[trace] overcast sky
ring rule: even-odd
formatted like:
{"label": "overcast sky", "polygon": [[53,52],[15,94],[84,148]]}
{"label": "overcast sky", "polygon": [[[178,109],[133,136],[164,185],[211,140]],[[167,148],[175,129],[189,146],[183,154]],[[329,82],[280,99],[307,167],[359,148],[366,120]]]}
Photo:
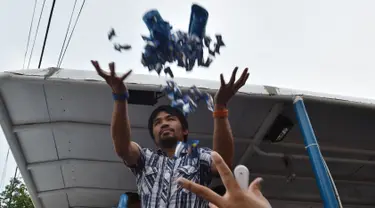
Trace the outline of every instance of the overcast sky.
{"label": "overcast sky", "polygon": [[[192,73],[187,73],[182,69],[172,67],[175,76],[218,80],[220,72],[229,75],[234,66],[249,67],[251,75],[248,84],[269,85],[312,91],[375,99],[375,82],[373,81],[375,65],[375,1],[371,0],[247,0],[216,1],[212,0],[201,0],[200,4],[208,10],[210,14],[206,32],[212,36],[216,33],[221,33],[227,46],[208,69],[202,68],[195,68]],[[170,22],[175,29],[187,30],[192,1],[154,0],[144,0],[140,3],[128,0],[88,0],[83,10],[81,16],[62,64],[62,68],[93,70],[89,60],[98,59],[104,67],[108,61],[116,61],[119,71],[124,72],[131,67],[135,73],[149,74],[148,70],[141,65],[140,57],[144,44],[140,34],[149,34],[141,16],[149,9],[157,8],[164,19]],[[0,25],[2,29],[0,36],[0,71],[21,69],[24,61],[24,57],[34,0],[0,0]],[[44,57],[42,67],[56,66],[73,6],[74,0],[57,1]],[[52,0],[47,0],[40,25],[39,31],[29,68],[37,68],[38,63]],[[112,45],[107,39],[107,33],[111,27],[115,28],[119,36],[117,41],[131,44],[133,48],[130,52],[119,53],[112,49]],[[0,131],[0,168],[3,168],[7,149],[7,144]],[[43,0],[38,0],[31,38],[32,46],[37,23],[42,6]],[[15,167],[13,157],[8,164],[7,178],[11,177]],[[75,18],[82,2],[78,0]]]}

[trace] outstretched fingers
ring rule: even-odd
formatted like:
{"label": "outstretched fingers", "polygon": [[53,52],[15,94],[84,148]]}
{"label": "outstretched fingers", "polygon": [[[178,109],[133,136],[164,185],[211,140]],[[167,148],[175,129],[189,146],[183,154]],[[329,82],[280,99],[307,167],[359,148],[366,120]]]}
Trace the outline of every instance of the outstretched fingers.
{"label": "outstretched fingers", "polygon": [[132,72],[132,70],[129,70],[128,72],[121,77],[121,81],[125,80]]}
{"label": "outstretched fingers", "polygon": [[115,63],[114,62],[110,62],[109,65],[110,73],[111,77],[115,77]]}
{"label": "outstretched fingers", "polygon": [[234,177],[232,172],[223,159],[217,152],[212,152],[211,155],[213,162],[216,168],[219,173],[222,180],[223,184],[226,188],[228,192],[232,192],[233,193],[239,191],[237,190],[241,190],[235,178]]}
{"label": "outstretched fingers", "polygon": [[247,79],[248,80],[249,75],[248,70],[248,68],[246,68],[243,72],[239,80],[237,80],[235,84],[233,85],[235,85],[235,89],[237,90],[246,84]]}
{"label": "outstretched fingers", "polygon": [[238,67],[234,67],[236,68],[233,70],[231,78],[228,84],[229,85],[233,85],[235,81],[236,74],[238,70]]}
{"label": "outstretched fingers", "polygon": [[263,181],[263,179],[259,177],[254,180],[253,180],[249,186],[248,191],[249,192],[253,193],[258,196],[263,196],[261,192],[261,184]]}
{"label": "outstretched fingers", "polygon": [[209,208],[219,208],[217,206],[211,203],[209,203]]}
{"label": "outstretched fingers", "polygon": [[220,74],[221,86],[225,86],[226,85],[223,74]]}
{"label": "outstretched fingers", "polygon": [[92,65],[93,65],[97,72],[99,76],[104,77],[102,78],[106,78],[108,76],[101,68],[98,62],[99,61],[91,60]]}

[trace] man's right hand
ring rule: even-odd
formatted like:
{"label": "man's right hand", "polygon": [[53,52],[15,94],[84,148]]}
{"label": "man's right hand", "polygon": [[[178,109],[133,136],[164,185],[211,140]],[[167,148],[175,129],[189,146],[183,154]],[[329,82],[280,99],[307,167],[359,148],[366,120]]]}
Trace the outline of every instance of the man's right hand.
{"label": "man's right hand", "polygon": [[127,89],[124,83],[124,80],[131,74],[132,70],[129,70],[127,73],[120,77],[116,75],[115,68],[115,63],[113,62],[109,63],[109,68],[110,72],[109,74],[102,69],[99,64],[98,61],[92,60],[91,61],[91,62],[95,68],[99,76],[100,76],[105,79],[105,80],[107,83],[111,88],[113,93],[120,94],[126,93],[127,91]]}

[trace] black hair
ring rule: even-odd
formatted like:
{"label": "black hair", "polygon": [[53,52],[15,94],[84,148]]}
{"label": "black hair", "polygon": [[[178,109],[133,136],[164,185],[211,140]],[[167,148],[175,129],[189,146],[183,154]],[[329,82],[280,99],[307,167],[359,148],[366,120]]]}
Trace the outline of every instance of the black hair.
{"label": "black hair", "polygon": [[[184,130],[188,130],[188,123],[186,118],[182,112],[178,109],[170,106],[168,105],[163,105],[158,107],[151,113],[151,114],[148,121],[148,127],[150,135],[153,140],[155,140],[155,138],[153,134],[153,124],[155,119],[160,112],[165,112],[169,114],[169,115],[176,116],[180,122],[183,129]],[[187,140],[187,135],[185,135],[184,138],[184,142],[188,141]]]}

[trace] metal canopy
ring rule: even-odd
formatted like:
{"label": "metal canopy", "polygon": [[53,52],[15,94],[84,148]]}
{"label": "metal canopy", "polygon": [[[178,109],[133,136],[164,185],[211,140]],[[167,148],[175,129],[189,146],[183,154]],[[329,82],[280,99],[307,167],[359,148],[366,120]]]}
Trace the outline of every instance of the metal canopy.
{"label": "metal canopy", "polygon": [[[136,191],[135,179],[114,153],[109,128],[113,103],[110,90],[101,79],[92,71],[72,70],[49,68],[50,69],[5,72],[0,75],[0,99],[1,125],[19,168],[37,208],[98,207],[114,207],[123,191]],[[375,146],[373,140],[375,133],[375,101],[349,98],[283,89],[273,87],[246,85],[230,104],[230,119],[235,139],[235,161],[244,164],[250,169],[252,178],[258,176],[264,177],[263,191],[274,207],[302,208],[323,207],[297,124],[282,142],[273,144],[263,139],[276,117],[281,114],[289,118],[296,124],[292,103],[294,95],[303,95],[308,112],[322,151],[337,185],[344,207],[375,207],[375,160]],[[203,103],[196,113],[189,116],[190,138],[202,140],[200,145],[211,147],[213,126],[212,116]],[[155,106],[130,105],[130,113],[133,140],[146,147],[155,147],[147,131],[147,119]],[[132,75],[128,80],[129,90],[138,90],[159,92],[161,86],[165,84],[164,79],[153,76],[141,75]],[[184,87],[195,85],[212,93],[219,87],[219,82],[175,78],[178,84]],[[297,179],[290,183],[286,183],[287,170],[282,161],[284,155],[290,155]],[[160,98],[157,105],[169,102],[164,98]]]}

